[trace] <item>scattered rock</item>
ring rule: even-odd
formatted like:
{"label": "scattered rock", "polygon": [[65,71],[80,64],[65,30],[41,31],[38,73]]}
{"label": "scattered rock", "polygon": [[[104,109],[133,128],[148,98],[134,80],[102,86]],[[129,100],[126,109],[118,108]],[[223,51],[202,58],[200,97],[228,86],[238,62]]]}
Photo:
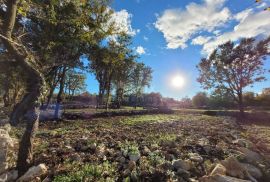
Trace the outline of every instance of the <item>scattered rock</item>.
{"label": "scattered rock", "polygon": [[198,181],[203,182],[252,182],[248,180],[244,180],[228,176],[222,175],[217,174],[219,175],[209,176],[205,176],[199,179],[201,180]]}
{"label": "scattered rock", "polygon": [[232,156],[228,158],[223,161],[221,161],[221,163],[226,169],[226,174],[230,176],[239,178],[244,179],[246,175],[246,170],[238,161],[235,157]]}
{"label": "scattered rock", "polygon": [[72,162],[73,161],[77,161],[78,162],[82,161],[82,160],[81,156],[77,153],[74,153],[71,157]]}
{"label": "scattered rock", "polygon": [[128,169],[131,171],[136,168],[136,162],[131,160],[132,161],[129,161],[128,165]]}
{"label": "scattered rock", "polygon": [[203,159],[199,154],[195,153],[189,153],[188,155],[191,161],[198,162],[202,162],[203,160]]}
{"label": "scattered rock", "polygon": [[209,140],[206,138],[202,138],[198,140],[198,144],[202,146],[206,146],[209,145]]}
{"label": "scattered rock", "polygon": [[34,166],[29,169],[24,175],[19,178],[16,182],[28,182],[36,178],[37,177],[39,177],[47,173],[47,166],[46,168],[45,164],[39,164],[38,166]]}
{"label": "scattered rock", "polygon": [[93,143],[89,145],[89,148],[91,152],[95,152],[96,151],[96,147],[97,147],[96,143]]}
{"label": "scattered rock", "polygon": [[158,166],[166,171],[173,170],[174,168],[172,164],[170,163],[172,162],[168,162],[168,161],[164,163]]}
{"label": "scattered rock", "polygon": [[139,160],[140,158],[140,154],[138,153],[134,154],[132,153],[133,154],[129,153],[128,155],[130,160],[132,161],[136,161],[135,162]]}
{"label": "scattered rock", "polygon": [[131,173],[132,172],[128,169],[127,169],[123,171],[123,177],[128,177]]}
{"label": "scattered rock", "polygon": [[251,176],[257,179],[261,178],[263,175],[261,171],[256,167],[250,164],[244,163],[242,163],[243,166],[248,172]]}
{"label": "scattered rock", "polygon": [[4,173],[8,168],[9,167],[8,162],[8,150],[10,153],[13,146],[14,148],[14,143],[11,137],[10,137],[8,132],[10,131],[10,125],[6,125],[2,128],[0,128],[0,174]]}
{"label": "scattered rock", "polygon": [[149,155],[149,153],[151,153],[150,149],[146,146],[145,145],[142,151],[142,154],[145,155]]}
{"label": "scattered rock", "polygon": [[2,182],[15,181],[18,177],[18,171],[16,170],[13,170],[9,171],[5,173],[4,172],[1,176],[0,174],[0,182]]}
{"label": "scattered rock", "polygon": [[190,173],[187,171],[183,169],[179,168],[176,173],[176,175],[183,177],[184,179],[188,179],[190,177]]}
{"label": "scattered rock", "polygon": [[104,158],[105,153],[104,155],[105,151],[105,146],[106,145],[103,144],[99,145],[96,149],[96,153],[99,158]]}
{"label": "scattered rock", "polygon": [[118,159],[116,160],[118,160],[120,164],[124,164],[126,160],[126,158],[122,156],[123,157],[118,157]]}
{"label": "scattered rock", "polygon": [[243,155],[244,160],[249,163],[254,163],[261,162],[262,160],[261,156],[257,153],[246,148],[242,147],[238,148],[238,149]]}
{"label": "scattered rock", "polygon": [[244,139],[235,139],[237,140],[233,140],[232,143],[238,145],[242,147],[248,147],[252,145],[252,143]]}
{"label": "scattered rock", "polygon": [[223,165],[219,164],[217,164],[211,173],[210,176],[217,175],[217,174],[221,175],[225,175],[226,173],[226,169]]}
{"label": "scattered rock", "polygon": [[178,159],[178,160],[173,161],[173,167],[177,170],[181,168],[182,169],[187,170],[187,171],[191,169],[192,163],[191,165],[191,161],[187,160],[183,161],[185,160]]}

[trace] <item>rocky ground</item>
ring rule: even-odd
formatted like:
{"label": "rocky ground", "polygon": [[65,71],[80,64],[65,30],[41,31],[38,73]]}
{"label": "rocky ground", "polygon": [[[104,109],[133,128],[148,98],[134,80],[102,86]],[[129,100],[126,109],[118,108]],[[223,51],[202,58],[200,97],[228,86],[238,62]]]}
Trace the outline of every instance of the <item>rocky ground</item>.
{"label": "rocky ground", "polygon": [[[44,163],[47,169],[46,173],[34,180],[40,180],[61,182],[78,181],[182,181],[228,182],[233,181],[254,181],[265,182],[270,181],[270,153],[268,133],[270,133],[269,127],[258,126],[258,130],[253,130],[254,126],[250,125],[239,126],[233,118],[225,117],[208,116],[199,114],[180,114],[164,114],[133,116],[118,116],[110,118],[99,118],[88,120],[64,120],[58,123],[54,122],[41,123],[35,142],[33,167]],[[10,133],[11,137],[18,138],[22,135],[22,129],[13,127]]]}

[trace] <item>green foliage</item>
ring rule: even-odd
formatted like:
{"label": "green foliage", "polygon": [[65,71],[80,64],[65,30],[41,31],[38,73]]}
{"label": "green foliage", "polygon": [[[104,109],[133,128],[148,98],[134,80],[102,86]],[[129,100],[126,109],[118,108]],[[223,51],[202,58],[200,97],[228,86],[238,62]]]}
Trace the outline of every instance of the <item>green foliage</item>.
{"label": "green foliage", "polygon": [[120,146],[121,150],[126,157],[128,154],[132,154],[130,155],[135,154],[133,155],[138,154],[140,153],[138,148],[138,144],[136,142],[132,141],[128,141],[126,140],[123,144],[122,142]]}
{"label": "green foliage", "polygon": [[207,106],[208,102],[208,98],[206,93],[204,92],[200,92],[198,93],[192,98],[192,102],[195,107],[203,107]]}
{"label": "green foliage", "polygon": [[64,182],[62,181],[68,182],[72,182],[91,181],[112,181],[116,180],[114,177],[116,169],[115,170],[115,166],[107,161],[106,161],[101,164],[87,164],[80,167],[74,171],[71,172],[65,175],[60,175],[55,177],[53,181],[54,182]]}
{"label": "green foliage", "polygon": [[161,164],[165,163],[165,161],[166,161],[164,156],[159,152],[157,151],[153,151],[155,152],[151,152],[148,156],[149,157],[147,157],[150,162],[150,165],[155,166],[155,167]]}

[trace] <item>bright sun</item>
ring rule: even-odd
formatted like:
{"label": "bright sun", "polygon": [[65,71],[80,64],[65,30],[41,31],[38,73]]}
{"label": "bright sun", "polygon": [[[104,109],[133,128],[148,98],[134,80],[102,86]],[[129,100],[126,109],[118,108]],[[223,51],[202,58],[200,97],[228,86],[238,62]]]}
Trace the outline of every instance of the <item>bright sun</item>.
{"label": "bright sun", "polygon": [[175,76],[174,76],[171,81],[172,85],[173,86],[177,88],[179,88],[183,87],[184,83],[185,82],[183,77],[179,75]]}

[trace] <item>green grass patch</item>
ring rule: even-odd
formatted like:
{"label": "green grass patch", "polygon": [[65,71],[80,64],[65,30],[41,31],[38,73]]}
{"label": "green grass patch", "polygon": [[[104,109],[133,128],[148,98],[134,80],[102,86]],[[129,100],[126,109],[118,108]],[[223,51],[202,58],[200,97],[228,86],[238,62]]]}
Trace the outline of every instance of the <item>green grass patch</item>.
{"label": "green grass patch", "polygon": [[147,123],[164,122],[172,121],[176,121],[180,118],[179,117],[178,115],[173,115],[159,114],[157,115],[145,115],[135,116],[125,117],[121,119],[120,118],[120,123],[126,125],[135,125]]}
{"label": "green grass patch", "polygon": [[73,182],[92,181],[101,181],[112,182],[117,180],[116,169],[116,164],[106,161],[101,164],[86,164],[81,166],[74,164],[69,164],[73,166],[73,170],[66,174],[55,176],[53,182]]}

